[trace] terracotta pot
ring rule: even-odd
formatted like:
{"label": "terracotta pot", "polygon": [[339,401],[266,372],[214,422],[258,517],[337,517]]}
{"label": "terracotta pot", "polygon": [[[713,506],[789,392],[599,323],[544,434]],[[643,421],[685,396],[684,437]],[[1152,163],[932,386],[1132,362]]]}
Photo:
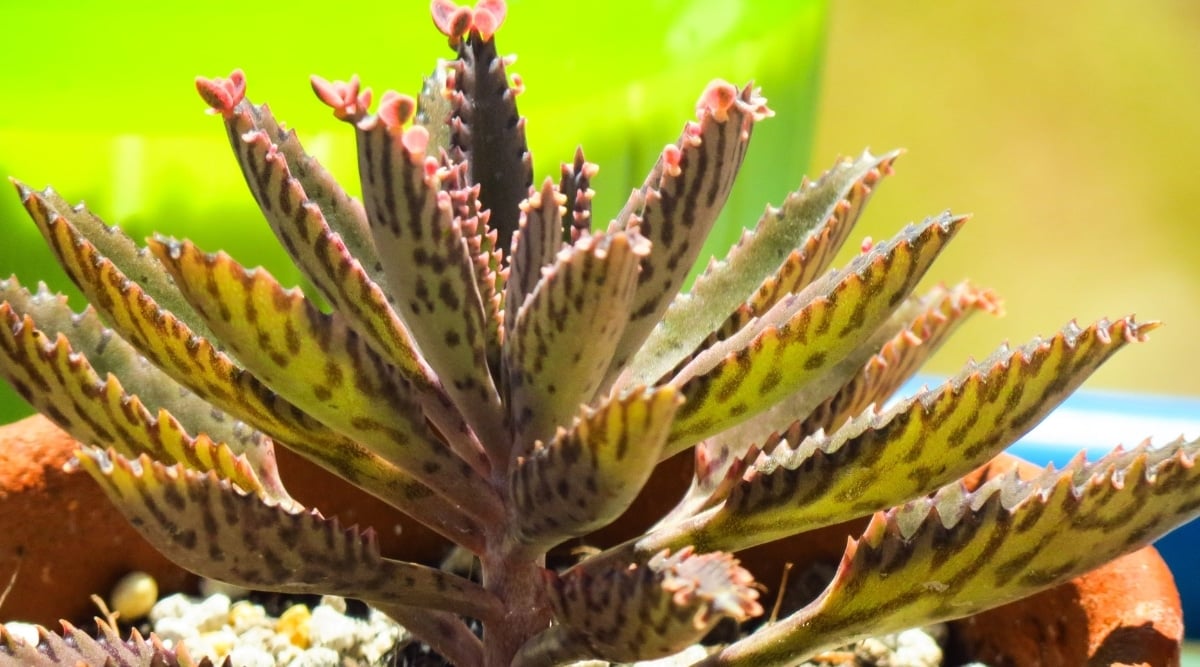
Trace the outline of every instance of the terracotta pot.
{"label": "terracotta pot", "polygon": [[[51,625],[59,618],[79,619],[95,612],[87,596],[108,590],[118,577],[133,569],[147,570],[158,578],[163,594],[188,589],[194,579],[158,555],[125,521],[86,474],[62,472],[76,445],[68,436],[44,418],[35,416],[0,429],[0,592],[20,562],[14,585],[0,609],[0,620],[25,620]],[[1173,579],[1155,550],[1148,547],[1067,584],[1013,604],[952,624],[954,659],[983,661],[995,667],[1031,665],[1060,666],[1124,664],[1155,667],[1179,664],[1183,617]],[[284,481],[298,500],[349,523],[376,527],[385,555],[435,564],[449,549],[444,540],[352,486],[280,448],[279,459]],[[837,563],[847,536],[860,533],[864,521],[856,521],[745,551],[738,555],[764,586],[763,599],[773,601],[785,562],[822,561]],[[609,545],[636,534],[673,505],[686,488],[691,471],[691,457],[685,454],[662,463],[644,492],[622,518],[595,536],[592,544]],[[970,477],[975,484],[1017,463],[1026,474],[1039,468],[1005,455]]]}

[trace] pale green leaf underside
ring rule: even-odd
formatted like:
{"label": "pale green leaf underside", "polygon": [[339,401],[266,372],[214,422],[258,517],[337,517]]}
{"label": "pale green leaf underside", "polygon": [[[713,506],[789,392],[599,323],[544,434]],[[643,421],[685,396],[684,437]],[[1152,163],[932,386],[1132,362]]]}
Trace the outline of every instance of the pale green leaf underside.
{"label": "pale green leaf underside", "polygon": [[[827,263],[853,225],[875,183],[887,173],[898,152],[879,157],[864,153],[858,160],[842,160],[816,182],[807,183],[787,197],[781,209],[768,208],[753,233],[746,233],[739,244],[733,247],[724,261],[711,265],[698,279],[690,292],[676,296],[660,323],[634,358],[627,383],[654,382],[696,349],[699,344],[773,275],[777,274],[793,250],[800,248],[811,233],[832,218],[837,218],[838,231],[816,248],[823,257],[807,259],[812,267]],[[858,191],[858,197],[846,199]]]}
{"label": "pale green leaf underside", "polygon": [[670,455],[702,439],[751,418],[816,378],[854,349],[899,306],[964,220],[947,214],[904,229],[897,237],[857,257],[846,269],[827,276],[799,294],[784,298],[766,314],[731,338],[716,345],[690,362],[673,381],[688,399],[677,417],[665,455]]}
{"label": "pale green leaf underside", "polygon": [[806,608],[728,648],[709,664],[746,665],[792,665],[815,653],[869,634],[885,633],[974,614],[1061,583],[1141,547],[1200,514],[1200,468],[1194,464],[1200,441],[1177,441],[1161,448],[1139,447],[1127,452],[1119,450],[1089,465],[1080,457],[1060,473],[1051,469],[1030,482],[1019,482],[1015,470],[994,478],[972,494],[955,484],[933,496],[875,516],[861,537],[849,545],[836,577],[822,596]]}
{"label": "pale green leaf underside", "polygon": [[130,522],[175,563],[208,577],[254,589],[290,593],[332,594],[369,601],[427,606],[484,619],[497,616],[500,602],[478,585],[441,570],[381,557],[373,533],[341,528],[336,518],[328,521],[314,511],[290,510],[238,490],[214,474],[201,474],[179,466],[167,467],[145,456],[131,461],[114,452],[90,448],[80,451],[79,464],[93,476]]}

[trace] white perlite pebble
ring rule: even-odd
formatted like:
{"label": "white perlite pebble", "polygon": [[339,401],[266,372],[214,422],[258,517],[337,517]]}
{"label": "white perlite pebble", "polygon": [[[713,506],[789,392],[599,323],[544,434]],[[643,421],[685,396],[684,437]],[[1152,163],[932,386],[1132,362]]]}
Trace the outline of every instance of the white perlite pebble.
{"label": "white perlite pebble", "polygon": [[237,665],[241,667],[276,667],[277,664],[276,657],[262,648],[254,646],[238,645],[229,652],[228,656],[232,665]]}
{"label": "white perlite pebble", "polygon": [[304,651],[301,655],[287,663],[287,667],[340,667],[342,663],[338,652],[332,649],[323,647],[316,647]]}
{"label": "white perlite pebble", "polygon": [[38,626],[34,624],[19,622],[8,622],[3,624],[8,633],[30,646],[36,646],[39,641]]}
{"label": "white perlite pebble", "polygon": [[347,652],[358,643],[360,621],[345,616],[332,607],[321,603],[313,609],[310,622],[309,641],[312,646],[328,648],[338,652]]}

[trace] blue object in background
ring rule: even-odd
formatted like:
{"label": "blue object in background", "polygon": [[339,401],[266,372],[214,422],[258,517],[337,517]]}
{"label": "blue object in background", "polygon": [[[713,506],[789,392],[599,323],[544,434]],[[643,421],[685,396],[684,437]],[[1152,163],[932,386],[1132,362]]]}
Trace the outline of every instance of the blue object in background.
{"label": "blue object in background", "polygon": [[[1042,466],[1052,464],[1061,469],[1082,449],[1091,461],[1099,458],[1119,444],[1129,449],[1149,437],[1155,444],[1164,444],[1183,436],[1190,439],[1200,436],[1200,399],[1086,390],[1074,394],[1032,431],[1008,449],[1010,453]],[[1182,599],[1186,634],[1191,639],[1200,639],[1200,578],[1197,574],[1197,553],[1200,549],[1200,519],[1177,529],[1154,543],[1172,571]],[[904,396],[913,394],[923,386],[936,387],[944,379],[921,375],[908,383],[897,395]]]}

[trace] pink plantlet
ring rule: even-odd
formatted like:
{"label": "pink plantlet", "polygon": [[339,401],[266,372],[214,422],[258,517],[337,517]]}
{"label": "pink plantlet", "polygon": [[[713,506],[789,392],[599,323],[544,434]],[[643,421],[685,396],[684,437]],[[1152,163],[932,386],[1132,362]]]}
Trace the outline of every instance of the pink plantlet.
{"label": "pink plantlet", "polygon": [[372,98],[371,90],[367,89],[360,92],[360,81],[358,75],[353,75],[349,82],[341,81],[331,82],[317,75],[313,75],[310,80],[315,94],[326,104],[334,109],[334,114],[338,119],[350,122],[356,122],[365,116]]}
{"label": "pink plantlet", "polygon": [[400,128],[409,122],[415,114],[416,108],[416,102],[412,97],[389,90],[382,97],[377,114],[380,120],[389,128]]}
{"label": "pink plantlet", "polygon": [[234,71],[226,78],[211,79],[203,77],[197,77],[195,81],[197,90],[205,102],[211,107],[210,113],[219,113],[225,117],[230,117],[239,103],[244,99],[246,87],[244,73],[239,69]]}
{"label": "pink plantlet", "polygon": [[672,177],[678,177],[681,173],[682,152],[679,146],[672,144],[668,144],[664,149],[662,155],[664,163],[664,170],[666,174]]}
{"label": "pink plantlet", "polygon": [[473,32],[484,41],[490,41],[504,20],[506,13],[506,3],[502,0],[480,0],[473,9],[459,5],[452,0],[433,0],[431,7],[432,18],[438,30],[448,37],[452,47],[457,47],[459,43]]}
{"label": "pink plantlet", "polygon": [[706,114],[710,115],[719,122],[725,122],[728,118],[730,108],[734,106],[738,96],[737,88],[724,80],[717,79],[709,83],[697,102],[697,116],[702,120]]}
{"label": "pink plantlet", "polygon": [[865,254],[871,251],[874,247],[874,243],[872,237],[868,236],[863,239],[860,248],[861,253]]}
{"label": "pink plantlet", "polygon": [[521,76],[517,74],[512,74],[512,83],[510,91],[513,96],[518,96],[525,92],[525,85]]}

